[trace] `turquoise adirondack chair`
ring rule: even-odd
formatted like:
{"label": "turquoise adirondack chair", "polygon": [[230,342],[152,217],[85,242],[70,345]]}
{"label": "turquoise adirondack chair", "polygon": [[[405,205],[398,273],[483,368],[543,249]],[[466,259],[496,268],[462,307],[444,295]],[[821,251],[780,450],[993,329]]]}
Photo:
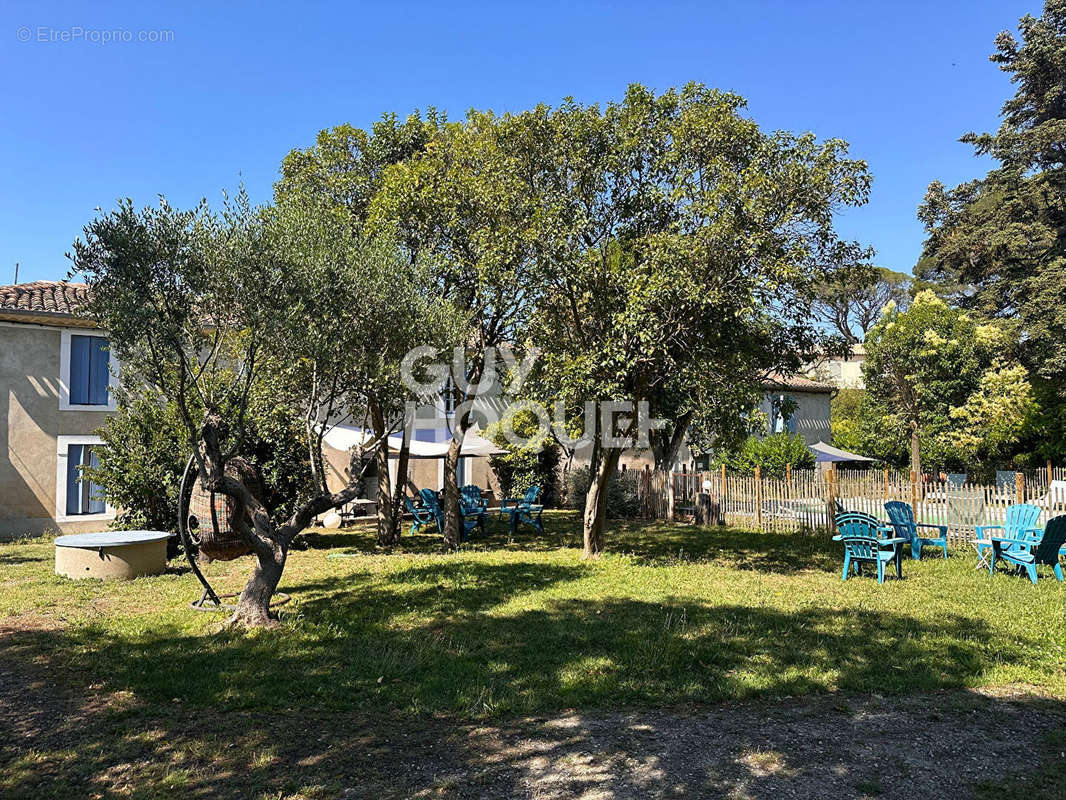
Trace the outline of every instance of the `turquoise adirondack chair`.
{"label": "turquoise adirondack chair", "polygon": [[484,533],[484,520],[487,509],[487,503],[484,501],[480,487],[473,485],[467,485],[460,488],[460,506],[464,517],[470,517],[475,518],[478,525]]}
{"label": "turquoise adirondack chair", "polygon": [[434,516],[425,506],[421,507],[416,507],[410,498],[405,497],[404,500],[407,510],[412,514],[413,520],[411,528],[409,532],[411,536],[423,528],[422,527],[435,522]]}
{"label": "turquoise adirondack chair", "polygon": [[528,488],[521,498],[513,497],[506,497],[502,499],[499,515],[510,514],[509,536],[513,538],[515,532],[520,521],[533,526],[543,535],[543,529],[541,517],[543,510],[543,505],[535,504],[540,492],[540,487],[535,485]]}
{"label": "turquoise adirondack chair", "polygon": [[[948,558],[948,530],[946,525],[939,525],[915,522],[913,510],[909,504],[901,501],[885,502],[884,507],[897,536],[906,539],[910,544],[912,559],[920,559],[922,546],[940,546],[943,550],[943,557]],[[935,529],[940,533],[938,537],[921,537],[918,528]]]}
{"label": "turquoise adirondack chair", "polygon": [[[1008,546],[1004,549],[993,547],[990,568],[990,574],[994,573],[997,559],[1001,559],[1020,568],[1024,569],[1032,583],[1036,584],[1038,580],[1037,566],[1041,564],[1052,566],[1055,577],[1060,582],[1064,581],[1063,568],[1059,560],[1060,550],[1066,542],[1066,515],[1061,515],[1048,521],[1041,538],[1035,543],[1028,539],[1015,542],[1026,547]],[[1009,540],[1003,541],[997,537],[997,542],[1004,546]]]}
{"label": "turquoise adirondack chair", "polygon": [[[440,532],[443,534],[445,529],[445,518],[444,511],[439,498],[436,492],[427,488],[420,491],[420,495],[427,510],[432,514]],[[466,517],[465,512],[462,518],[463,526],[463,530],[461,534],[461,539],[465,541],[470,531],[478,525],[478,519]]]}
{"label": "turquoise adirondack chair", "polygon": [[[1000,525],[985,525],[975,526],[975,534],[978,539],[988,539],[990,531],[1002,531],[1002,538],[1018,540],[1027,540],[1032,543],[1039,540],[1042,531],[1037,525],[1041,510],[1038,506],[1030,504],[1015,504],[1007,507],[1004,524]],[[983,556],[985,551],[991,545],[977,544],[979,555]],[[1022,545],[1016,547],[1028,551],[1029,547]]]}
{"label": "turquoise adirondack chair", "polygon": [[883,526],[874,518],[869,515],[855,512],[847,512],[837,516],[838,535],[833,540],[844,542],[845,554],[842,576],[843,581],[847,580],[853,567],[857,575],[861,575],[861,564],[870,563],[876,565],[878,584],[883,584],[885,577],[885,568],[887,564],[895,562],[898,578],[902,578],[900,561],[898,557],[899,549],[909,540],[902,537],[881,537],[878,533],[887,533],[892,530],[887,526]]}

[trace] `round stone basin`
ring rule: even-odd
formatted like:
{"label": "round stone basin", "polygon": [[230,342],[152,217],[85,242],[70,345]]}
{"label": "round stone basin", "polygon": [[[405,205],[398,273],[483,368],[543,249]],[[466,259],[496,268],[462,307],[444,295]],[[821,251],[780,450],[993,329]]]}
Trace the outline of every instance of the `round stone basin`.
{"label": "round stone basin", "polygon": [[113,531],[59,536],[55,540],[55,574],[77,579],[88,578],[127,580],[146,575],[160,574],[165,570],[168,533],[159,531]]}

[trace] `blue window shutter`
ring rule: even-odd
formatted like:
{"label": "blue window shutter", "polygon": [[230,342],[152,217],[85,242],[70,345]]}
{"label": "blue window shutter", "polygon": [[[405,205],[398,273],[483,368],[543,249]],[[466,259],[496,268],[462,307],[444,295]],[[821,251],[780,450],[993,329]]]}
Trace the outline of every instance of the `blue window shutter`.
{"label": "blue window shutter", "polygon": [[79,466],[81,462],[83,445],[69,445],[67,452],[66,493],[66,514],[71,515],[81,514],[81,489],[82,485],[79,480],[80,474]]}
{"label": "blue window shutter", "polygon": [[[92,482],[88,482],[83,484],[89,499],[88,508],[88,512],[92,514],[97,514],[104,513],[106,509],[106,505],[99,485]],[[95,468],[99,466],[99,461],[96,448],[92,447],[89,452],[88,464],[91,468]]]}
{"label": "blue window shutter", "polygon": [[109,366],[109,360],[108,339],[101,337],[91,337],[88,391],[88,403],[94,405],[104,405],[108,404]]}
{"label": "blue window shutter", "polygon": [[70,403],[84,405],[89,403],[90,369],[90,341],[93,337],[72,334],[70,348],[70,364],[69,387]]}
{"label": "blue window shutter", "polygon": [[789,433],[794,434],[796,433],[797,425],[797,417],[799,409],[799,406],[794,397],[788,395],[787,399],[793,401],[793,405],[794,405],[792,413],[786,421],[786,426]]}

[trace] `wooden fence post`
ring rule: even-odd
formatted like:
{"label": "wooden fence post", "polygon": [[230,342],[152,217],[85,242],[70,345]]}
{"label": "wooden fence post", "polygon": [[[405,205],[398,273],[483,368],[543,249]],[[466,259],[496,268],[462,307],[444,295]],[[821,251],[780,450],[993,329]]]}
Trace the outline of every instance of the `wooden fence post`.
{"label": "wooden fence post", "polygon": [[1050,458],[1048,458],[1046,466],[1047,472],[1047,477],[1049,486],[1053,479],[1053,471],[1052,462]]}
{"label": "wooden fence post", "polygon": [[786,481],[791,482],[791,462],[786,463]]}
{"label": "wooden fence post", "polygon": [[827,507],[826,517],[829,531],[832,532],[835,528],[836,496],[836,470],[835,463],[831,462],[829,467],[825,472]]}
{"label": "wooden fence post", "polygon": [[1015,472],[1015,489],[1016,503],[1021,504],[1025,502],[1025,480],[1023,472]]}
{"label": "wooden fence post", "polygon": [[720,497],[724,509],[724,505],[726,493],[727,480],[726,475],[726,467],[723,462],[720,469],[720,479],[721,483],[720,490]]}
{"label": "wooden fence post", "polygon": [[889,472],[888,468],[883,468],[883,493],[882,502],[886,502],[888,500],[889,486]]}
{"label": "wooden fence post", "polygon": [[756,511],[756,525],[761,531],[762,523],[762,488],[760,467],[756,465],[755,470]]}
{"label": "wooden fence post", "polygon": [[911,493],[911,505],[917,520],[918,508],[918,481],[919,477],[917,472],[913,470],[910,471]]}

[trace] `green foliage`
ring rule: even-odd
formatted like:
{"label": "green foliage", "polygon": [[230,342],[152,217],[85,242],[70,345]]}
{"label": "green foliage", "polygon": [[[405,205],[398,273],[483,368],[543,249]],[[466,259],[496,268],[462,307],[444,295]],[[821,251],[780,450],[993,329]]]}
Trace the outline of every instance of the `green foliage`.
{"label": "green foliage", "polygon": [[787,464],[795,470],[813,468],[815,464],[815,456],[800,434],[780,433],[765,437],[750,436],[735,450],[716,453],[713,463],[716,468],[724,464],[728,470],[747,475],[753,474],[756,467],[760,467],[760,476],[778,478],[785,477]]}
{"label": "green foliage", "polygon": [[859,261],[846,264],[828,273],[826,279],[817,285],[813,310],[817,317],[849,345],[860,343],[879,318],[882,309],[890,303],[895,303],[898,308],[904,306],[909,298],[910,276],[881,267]]}
{"label": "green foliage", "polygon": [[957,427],[950,433],[951,442],[962,451],[970,463],[1001,463],[1012,455],[1015,447],[1031,424],[1036,408],[1026,369],[1020,363],[1008,367],[996,361],[982,376],[979,387],[967,399],[964,405],[950,409],[950,418]]}
{"label": "green foliage", "polygon": [[99,432],[105,446],[97,450],[100,466],[88,471],[94,482],[100,485],[107,500],[120,510],[113,524],[122,529],[176,530],[179,487],[189,453],[188,433],[173,403],[169,404],[152,393],[122,391],[117,413],[109,418]]}
{"label": "green foliage", "polygon": [[847,451],[880,459],[895,466],[901,466],[906,463],[908,456],[908,444],[904,431],[893,425],[867,391],[860,389],[846,388],[838,391],[831,404],[832,445]]}
{"label": "green foliage", "polygon": [[[531,486],[536,485],[541,488],[540,502],[546,506],[556,505],[559,501],[558,480],[558,468],[560,457],[560,449],[548,432],[542,429],[536,416],[533,412],[520,406],[506,415],[504,420],[488,429],[485,434],[498,446],[507,450],[507,454],[490,456],[490,464],[498,479],[504,496],[515,497],[520,496]],[[511,428],[517,436],[528,441],[524,444],[518,445],[509,441],[505,432]]]}
{"label": "green foliage", "polygon": [[1019,327],[1023,361],[1035,377],[1052,383],[1062,396],[1066,388],[1066,147],[1066,33],[1066,0],[1046,0],[1042,18],[1023,17],[1019,26],[1021,42],[1006,31],[998,35],[992,61],[1011,76],[1017,92],[1002,105],[1002,123],[997,133],[967,134],[961,140],[973,145],[978,156],[991,156],[999,164],[984,177],[947,190],[938,180],[931,183],[919,213],[928,233],[919,272],[921,278],[941,284],[956,302],[986,316],[1008,319]]}
{"label": "green foliage", "polygon": [[[606,514],[608,518],[621,519],[631,519],[640,516],[641,506],[639,492],[639,472],[634,470],[618,471],[612,473],[607,484]],[[565,492],[564,507],[583,511],[592,476],[588,466],[571,467],[565,474]]]}
{"label": "green foliage", "polygon": [[[974,462],[979,450],[973,437],[983,435],[972,426],[984,416],[974,406],[951,417],[953,408],[966,407],[972,395],[979,392],[989,370],[998,359],[1005,365],[1013,347],[1009,330],[996,323],[981,324],[963,311],[951,307],[930,291],[921,291],[905,312],[889,306],[866,340],[867,357],[863,368],[868,395],[868,413],[884,417],[883,424],[890,432],[888,441],[907,441],[916,430],[924,461],[936,469],[958,469]],[[1024,380],[1024,371],[1013,370],[1006,374],[1015,380]],[[970,427],[968,438],[958,429]],[[877,435],[880,424],[866,435]],[[986,458],[994,454],[985,450]]]}
{"label": "green foliage", "polygon": [[[117,413],[109,418],[100,431],[105,447],[98,449],[99,467],[88,471],[94,482],[101,486],[105,497],[120,511],[113,525],[123,529],[176,530],[179,488],[190,450],[188,433],[175,402],[166,400],[155,391],[143,386],[133,386],[125,375]],[[263,501],[276,523],[292,515],[297,505],[313,493],[310,464],[302,422],[284,405],[276,404],[270,397],[257,396],[250,398],[246,414],[246,433],[237,446],[237,453],[255,464],[262,479]]]}
{"label": "green foliage", "polygon": [[[530,334],[542,352],[537,375],[542,396],[572,407],[589,398],[647,400],[651,415],[674,424],[689,413],[701,439],[735,437],[737,421],[759,394],[759,377],[770,369],[795,370],[820,341],[809,320],[811,285],[846,247],[833,234],[832,209],[865,202],[870,179],[864,163],[847,158],[847,145],[840,140],[816,141],[812,135],[767,134],[743,114],[743,98],[692,84],[657,95],[639,85],[630,86],[623,100],[602,108],[568,102],[556,109],[538,108],[509,123],[517,142],[512,151],[531,154],[525,174],[540,175],[539,218],[548,235],[539,240],[547,255],[544,282]],[[545,154],[537,146],[546,140],[555,148]]]}

